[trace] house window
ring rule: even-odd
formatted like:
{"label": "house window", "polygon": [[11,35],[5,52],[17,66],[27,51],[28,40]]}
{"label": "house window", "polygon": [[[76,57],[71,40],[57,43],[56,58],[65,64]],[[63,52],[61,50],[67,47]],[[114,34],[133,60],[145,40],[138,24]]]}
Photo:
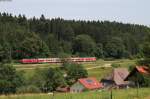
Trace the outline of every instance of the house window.
{"label": "house window", "polygon": [[75,92],[75,89],[73,89],[73,92]]}

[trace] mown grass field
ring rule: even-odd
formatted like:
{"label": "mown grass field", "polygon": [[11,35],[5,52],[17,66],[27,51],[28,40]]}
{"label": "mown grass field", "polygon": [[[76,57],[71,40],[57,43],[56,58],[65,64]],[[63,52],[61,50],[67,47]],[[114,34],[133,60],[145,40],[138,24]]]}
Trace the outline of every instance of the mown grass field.
{"label": "mown grass field", "polygon": [[[0,99],[112,99],[110,98],[111,96],[111,92],[109,91],[98,91],[96,92],[91,92],[75,93],[55,93],[54,95],[48,94],[32,94],[16,95],[0,96]],[[150,99],[150,88],[143,88],[138,90],[138,95],[137,93],[137,89],[133,89],[117,90],[113,90],[112,93],[112,98],[115,99]]]}
{"label": "mown grass field", "polygon": [[[103,66],[105,64],[113,64],[114,63],[119,64],[123,67],[127,67],[133,64],[135,64],[136,60],[123,59],[110,61],[106,61],[99,59],[101,60],[97,60],[96,62],[86,62],[80,63],[86,68],[88,68],[98,66]],[[53,68],[62,66],[61,65],[61,64],[58,63],[58,64],[53,63],[49,64],[50,63],[38,64],[24,64],[16,63],[18,64],[14,63],[13,66],[16,67],[17,70],[26,70],[38,68],[45,68],[52,67]]]}
{"label": "mown grass field", "polygon": [[[125,67],[127,68],[131,65],[135,64],[136,61],[135,60],[123,59],[119,59],[121,60],[106,61],[102,60],[98,60],[95,62],[89,62],[81,63],[86,70],[87,68],[88,73],[90,77],[95,77],[99,80],[105,76],[110,72],[111,72],[112,68],[112,67],[103,68],[105,67],[102,67],[108,64],[110,65],[115,63],[116,64],[120,64],[121,67]],[[59,67],[62,65],[60,64],[50,64],[47,63],[43,64],[14,64],[14,66],[18,71],[23,70],[25,73],[26,78],[31,77],[34,73],[35,69],[40,68],[38,69],[46,68],[50,68],[48,67],[54,68]],[[89,69],[90,67],[91,68],[92,68],[94,69]],[[92,67],[98,67],[96,68],[95,68]]]}

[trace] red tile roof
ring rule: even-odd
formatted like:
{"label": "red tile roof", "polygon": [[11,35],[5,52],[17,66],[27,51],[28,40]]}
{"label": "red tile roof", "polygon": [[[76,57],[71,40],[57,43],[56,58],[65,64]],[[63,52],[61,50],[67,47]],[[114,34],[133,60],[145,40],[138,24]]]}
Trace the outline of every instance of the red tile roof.
{"label": "red tile roof", "polygon": [[149,69],[148,67],[144,66],[136,66],[136,68],[138,71],[139,72],[145,74],[150,74]]}
{"label": "red tile roof", "polygon": [[96,78],[90,77],[88,78],[82,78],[78,80],[85,88],[93,90],[91,89],[98,89],[103,87],[102,84],[97,81]]}

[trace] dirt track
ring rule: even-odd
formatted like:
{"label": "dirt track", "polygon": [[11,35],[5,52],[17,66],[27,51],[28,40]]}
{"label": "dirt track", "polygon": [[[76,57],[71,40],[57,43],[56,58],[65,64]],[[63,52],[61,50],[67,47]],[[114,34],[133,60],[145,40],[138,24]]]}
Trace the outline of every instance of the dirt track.
{"label": "dirt track", "polygon": [[89,70],[97,68],[106,68],[111,67],[111,64],[106,64],[102,66],[99,66],[87,68],[85,69]]}
{"label": "dirt track", "polygon": [[[19,65],[15,65],[13,66],[18,67],[17,70],[31,70],[37,68],[35,67],[40,68],[46,68],[50,67],[46,65],[48,64],[44,65],[46,64],[28,64],[25,66]],[[99,68],[110,68],[111,66],[111,64],[107,64],[109,63],[105,64],[101,66],[97,66],[86,68],[85,66],[86,70],[89,70]],[[60,66],[56,66],[54,67],[58,67]]]}

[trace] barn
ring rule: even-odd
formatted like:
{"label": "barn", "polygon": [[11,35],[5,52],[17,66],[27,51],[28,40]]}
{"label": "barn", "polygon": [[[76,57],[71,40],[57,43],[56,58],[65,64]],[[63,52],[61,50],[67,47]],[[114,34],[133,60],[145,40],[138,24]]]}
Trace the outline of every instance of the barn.
{"label": "barn", "polygon": [[113,71],[109,74],[107,75],[109,76],[104,77],[101,81],[101,82],[103,85],[105,89],[116,88],[124,88],[128,87],[129,82],[128,81],[124,81],[124,79],[128,76],[129,72],[128,69],[124,68],[117,68],[113,69]]}
{"label": "barn", "polygon": [[84,78],[78,79],[78,81],[70,87],[70,92],[73,93],[82,92],[88,90],[97,90],[102,88],[103,87],[102,84],[97,81],[96,78],[92,77],[88,77],[90,78]]}
{"label": "barn", "polygon": [[150,69],[146,66],[136,66],[125,79],[127,81],[129,81],[133,83],[133,87],[137,86],[137,84],[141,86],[143,86],[144,78],[142,77],[146,77],[150,79]]}

